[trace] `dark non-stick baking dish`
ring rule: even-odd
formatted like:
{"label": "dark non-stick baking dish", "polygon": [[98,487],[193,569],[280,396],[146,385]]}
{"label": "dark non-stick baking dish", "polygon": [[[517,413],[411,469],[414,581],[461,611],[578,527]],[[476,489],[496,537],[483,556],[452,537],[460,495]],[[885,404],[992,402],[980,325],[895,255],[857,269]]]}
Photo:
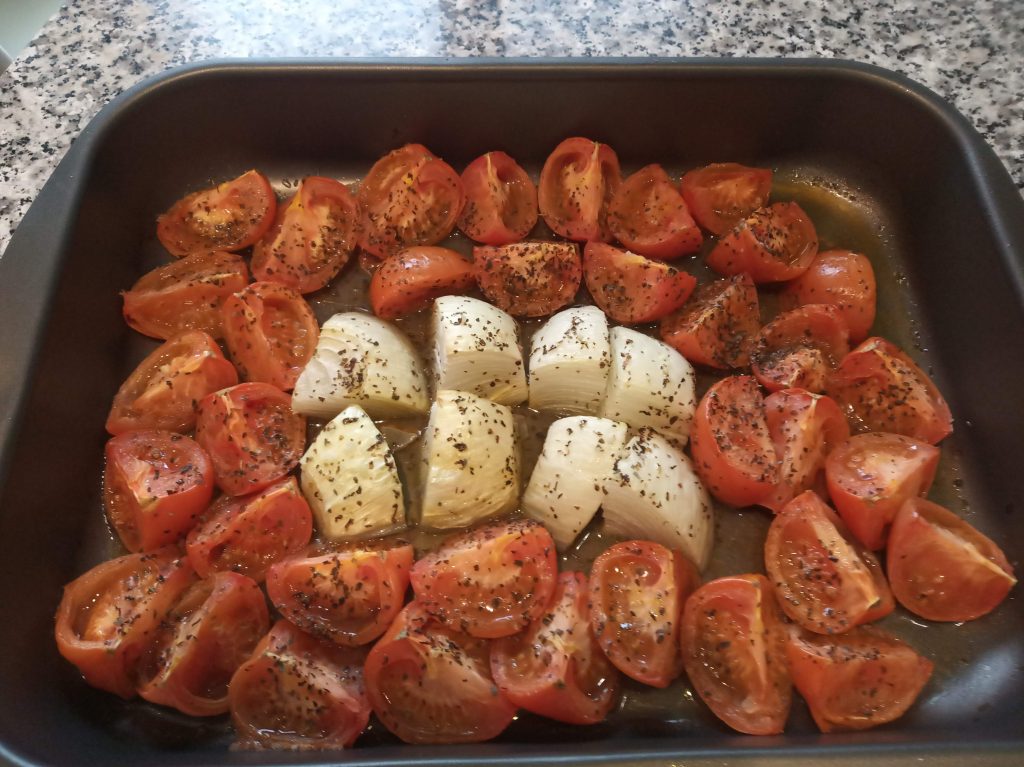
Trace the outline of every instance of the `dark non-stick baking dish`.
{"label": "dark non-stick baking dish", "polygon": [[[404,142],[421,142],[459,168],[483,151],[500,148],[535,165],[563,138],[580,134],[612,144],[628,169],[656,161],[676,170],[712,161],[732,160],[774,166],[783,184],[820,190],[822,210],[839,205],[861,223],[850,244],[868,250],[880,278],[881,330],[927,365],[952,405],[957,431],[943,446],[942,499],[1000,542],[1018,570],[1024,548],[1024,448],[1024,204],[1002,165],[966,121],[936,96],[898,75],[842,61],[703,61],[563,62],[438,61],[225,63],[176,70],[134,88],[104,109],[79,138],[29,211],[0,264],[0,563],[0,754],[16,764],[166,765],[322,763],[318,754],[236,752],[224,721],[200,723],[92,690],[57,656],[51,620],[63,584],[96,561],[107,540],[98,507],[105,414],[114,391],[139,354],[115,296],[141,274],[154,249],[154,217],[182,193],[257,165],[278,182],[312,172],[348,179],[363,174],[375,158]],[[863,733],[821,737],[798,704],[785,737],[752,738],[733,735],[676,687],[677,697],[634,698],[604,726],[580,730],[524,717],[495,743],[461,747],[408,747],[379,733],[328,761],[358,764],[660,761],[691,764],[908,764],[926,756],[931,764],[986,765],[1023,762],[1024,612],[1016,592],[995,614],[969,625],[922,625],[901,614],[888,624],[936,661],[938,672],[911,713],[895,724]],[[823,240],[842,245],[842,233],[823,227]]]}

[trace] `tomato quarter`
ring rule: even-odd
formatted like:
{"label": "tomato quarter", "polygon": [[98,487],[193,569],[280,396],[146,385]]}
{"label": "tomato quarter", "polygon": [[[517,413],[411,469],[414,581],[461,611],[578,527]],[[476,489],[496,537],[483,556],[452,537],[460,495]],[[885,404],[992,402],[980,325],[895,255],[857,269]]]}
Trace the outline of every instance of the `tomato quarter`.
{"label": "tomato quarter", "polygon": [[752,373],[769,392],[789,388],[799,388],[814,392],[824,391],[828,376],[849,351],[849,331],[838,308],[823,304],[809,304],[781,314],[762,328],[755,341],[751,357]]}
{"label": "tomato quarter", "polygon": [[683,305],[696,287],[696,279],[686,271],[600,242],[588,242],[584,250],[584,273],[588,289],[597,305],[612,319],[623,324],[638,324],[656,321]]}
{"label": "tomato quarter", "polygon": [[473,249],[477,283],[487,299],[513,316],[525,317],[546,316],[568,306],[574,299],[579,288],[582,276],[581,258],[578,246],[572,243],[552,242],[523,242],[501,247],[477,246]]}
{"label": "tomato quarter", "polygon": [[373,271],[369,288],[370,305],[376,315],[384,319],[393,319],[415,312],[428,306],[433,299],[444,295],[463,294],[475,284],[476,276],[473,264],[453,250],[434,246],[420,246],[403,250],[387,258]]}
{"label": "tomato quarter", "polygon": [[524,239],[534,227],[538,219],[537,189],[527,174],[507,153],[495,151],[486,153],[468,165],[461,176],[466,201],[458,221],[458,228],[476,242],[497,246],[510,244]]}
{"label": "tomato quarter", "polygon": [[836,307],[846,322],[852,341],[859,342],[866,338],[874,321],[876,310],[876,281],[871,263],[864,255],[844,250],[831,250],[819,253],[805,272],[790,283],[780,294],[784,307],[791,308],[808,304],[828,304]]}
{"label": "tomato quarter", "polygon": [[777,282],[796,278],[806,271],[817,253],[818,245],[817,233],[811,220],[796,202],[774,203],[756,210],[720,239],[708,256],[707,263],[714,271],[724,275],[732,275],[747,272],[755,283]]}
{"label": "tomato quarter", "polygon": [[551,230],[567,239],[582,242],[597,240],[608,241],[612,236],[608,224],[608,207],[621,181],[621,173],[617,154],[607,145],[584,138],[569,138],[559,144],[547,159],[541,172],[538,196],[540,213]]}
{"label": "tomato quarter", "polygon": [[629,250],[647,257],[668,260],[698,251],[703,241],[703,237],[680,192],[661,166],[656,164],[647,166],[628,177],[620,186],[611,200],[608,210],[608,225],[615,238]]}
{"label": "tomato quarter", "polygon": [[680,186],[681,192],[693,216],[702,228],[716,235],[725,234],[755,210],[766,205],[771,191],[773,172],[769,169],[752,168],[735,163],[717,163],[690,171],[683,175]]}

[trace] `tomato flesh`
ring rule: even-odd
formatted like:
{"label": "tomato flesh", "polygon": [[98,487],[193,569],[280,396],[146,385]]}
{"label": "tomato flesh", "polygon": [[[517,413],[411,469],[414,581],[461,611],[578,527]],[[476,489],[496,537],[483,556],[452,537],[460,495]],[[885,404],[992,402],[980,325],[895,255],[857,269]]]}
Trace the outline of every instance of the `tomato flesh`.
{"label": "tomato flesh", "polygon": [[681,194],[661,166],[654,164],[643,168],[627,178],[618,188],[608,207],[608,225],[615,238],[630,251],[652,258],[667,260],[675,259],[698,250],[703,242],[703,237]]}
{"label": "tomato flesh", "polygon": [[588,289],[596,304],[613,320],[625,324],[636,324],[652,322],[660,319],[684,304],[696,286],[696,279],[686,271],[600,242],[588,242],[584,250],[584,273]]}
{"label": "tomato flesh", "polygon": [[687,172],[681,179],[680,190],[693,216],[702,228],[716,235],[724,235],[755,210],[767,204],[772,184],[772,171],[768,169],[753,168],[734,163],[717,163]]}
{"label": "tomato flesh", "polygon": [[613,237],[608,224],[608,208],[621,181],[621,173],[617,155],[609,146],[589,139],[576,137],[561,142],[546,160],[541,173],[538,194],[540,214],[553,232],[567,239],[581,242],[608,241]]}
{"label": "tomato flesh", "polygon": [[546,316],[566,307],[574,300],[582,278],[582,265],[578,246],[572,243],[548,242],[523,242],[501,247],[481,246],[474,247],[473,254],[477,283],[488,300],[513,316],[526,317]]}
{"label": "tomato flesh", "polygon": [[868,335],[876,314],[876,282],[871,262],[864,255],[845,250],[831,250],[818,253],[806,271],[787,285],[780,295],[783,306],[790,308],[810,304],[828,304],[836,307],[845,321],[852,341],[859,342],[865,339]]}
{"label": "tomato flesh", "polygon": [[372,274],[369,289],[370,305],[376,315],[384,319],[394,319],[423,309],[439,296],[464,294],[475,284],[476,276],[473,264],[453,250],[434,246],[423,246],[405,249],[384,260]]}
{"label": "tomato flesh", "polygon": [[496,246],[506,245],[524,239],[536,225],[538,218],[537,190],[526,171],[504,152],[494,151],[485,154],[471,162],[462,173],[461,179],[467,200],[457,221],[459,229],[476,242]]}
{"label": "tomato flesh", "polygon": [[817,254],[818,246],[817,233],[811,220],[798,203],[777,203],[756,210],[720,239],[708,256],[706,262],[713,270],[723,275],[732,275],[747,272],[755,283],[769,283],[794,279],[806,271]]}
{"label": "tomato flesh", "polygon": [[761,384],[771,392],[789,388],[799,388],[814,392],[823,392],[829,375],[849,351],[849,331],[838,308],[823,304],[810,304],[781,314],[762,328],[755,342],[751,358],[752,372]]}

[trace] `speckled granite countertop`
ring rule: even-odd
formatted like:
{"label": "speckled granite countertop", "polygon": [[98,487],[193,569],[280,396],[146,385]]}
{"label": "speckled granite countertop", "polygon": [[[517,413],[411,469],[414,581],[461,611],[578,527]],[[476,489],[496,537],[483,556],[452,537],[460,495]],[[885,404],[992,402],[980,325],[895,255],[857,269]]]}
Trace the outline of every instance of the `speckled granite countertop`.
{"label": "speckled granite countertop", "polygon": [[71,0],[0,78],[0,254],[32,201],[77,134],[108,101],[143,78],[184,63],[223,57],[343,56],[755,56],[842,57],[898,70],[935,90],[968,116],[999,154],[1020,188],[1024,189],[1024,13],[1020,0],[950,0],[940,3],[920,3],[915,0],[847,0],[843,2],[784,0],[769,4],[747,0],[648,0],[629,4],[604,0],[379,0],[370,3],[359,0],[249,0],[243,4],[215,0]]}

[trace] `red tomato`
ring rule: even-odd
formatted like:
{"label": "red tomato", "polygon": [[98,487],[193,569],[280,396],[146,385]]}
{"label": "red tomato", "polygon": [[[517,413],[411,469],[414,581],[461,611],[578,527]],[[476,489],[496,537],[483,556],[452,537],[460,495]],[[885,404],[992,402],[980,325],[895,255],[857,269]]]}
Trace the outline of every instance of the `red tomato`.
{"label": "red tomato", "polygon": [[656,321],[682,306],[696,287],[696,279],[685,271],[600,242],[588,242],[584,250],[584,274],[587,286],[595,302],[611,319],[624,324],[638,324]]}
{"label": "red tomato", "polygon": [[595,240],[606,241],[612,239],[607,219],[609,205],[622,179],[617,154],[607,145],[584,138],[569,138],[560,143],[546,160],[541,173],[538,194],[540,214],[552,231],[567,239],[582,242]]}
{"label": "red tomato", "polygon": [[764,400],[756,381],[748,376],[733,376],[715,383],[702,398],[696,410],[691,433],[691,451],[696,472],[711,494],[721,502],[740,507],[760,503],[774,490],[779,480],[777,458],[766,420]]}
{"label": "red tomato", "polygon": [[214,716],[228,712],[228,681],[269,629],[269,618],[265,598],[257,583],[239,573],[223,572],[196,583],[187,591],[161,625],[160,634],[151,651],[150,667],[143,670],[144,683],[138,693],[149,702],[169,706],[191,716]]}
{"label": "red tomato", "polygon": [[972,620],[987,614],[1000,604],[1017,581],[1012,568],[998,545],[951,511],[921,498],[912,498],[906,502],[895,516],[888,542],[887,565],[891,586],[897,600],[910,611],[929,620],[957,622]]}
{"label": "red tomato", "polygon": [[167,431],[149,430],[127,432],[109,440],[105,447],[104,503],[109,521],[128,551],[153,551],[176,541],[189,532],[212,498],[214,474],[209,456],[196,442],[185,436]]}
{"label": "red tomato", "polygon": [[391,152],[376,162],[362,182],[357,197],[362,210],[360,247],[379,258],[385,258],[406,247],[436,244],[451,233],[463,206],[464,194],[460,177],[447,163],[436,157],[423,145],[409,144]]}
{"label": "red tomato", "polygon": [[608,225],[615,238],[629,250],[651,258],[670,260],[698,250],[703,242],[703,237],[679,191],[661,166],[654,164],[645,167],[628,177],[619,187],[608,206]]}
{"label": "red tomato", "polygon": [[407,743],[467,743],[487,740],[500,734],[513,720],[517,708],[499,691],[491,676],[489,643],[446,627],[432,620],[420,604],[414,601],[406,606],[385,634],[372,648],[365,662],[366,685],[373,710],[386,728]]}
{"label": "red tomato", "polygon": [[273,565],[267,573],[267,593],[274,605],[283,616],[304,630],[342,645],[359,646],[375,640],[389,627],[403,606],[414,556],[412,545],[402,544],[387,548],[352,548],[321,555],[287,559]]}
{"label": "red tomato", "polygon": [[783,731],[791,703],[791,682],[785,658],[785,636],[782,617],[767,579],[762,575],[737,575],[717,579],[702,586],[686,600],[682,620],[681,643],[684,666],[693,688],[716,716],[732,728],[744,733],[759,735],[779,734]]}
{"label": "red tomato", "polygon": [[789,502],[773,520],[766,537],[764,558],[766,571],[775,588],[782,610],[794,621],[805,629],[820,634],[842,633],[858,625],[885,617],[894,609],[893,597],[877,559],[855,541],[835,513],[812,491],[806,491]]}
{"label": "red tomato", "polygon": [[129,291],[123,293],[123,314],[128,326],[145,335],[165,340],[189,330],[202,330],[219,339],[223,334],[221,306],[227,297],[244,288],[249,283],[249,274],[244,261],[237,255],[225,252],[196,252],[178,261],[154,269],[138,280]]}
{"label": "red tomato", "polygon": [[313,354],[319,335],[319,326],[311,308],[298,292],[286,286],[271,282],[257,282],[225,299],[223,306],[223,320],[225,343],[244,380],[268,383],[284,391],[289,391],[293,388],[302,370]]}
{"label": "red tomato", "polygon": [[266,383],[243,383],[208,395],[199,403],[195,439],[211,456],[217,486],[228,495],[241,495],[261,490],[283,477],[296,466],[304,451],[306,434],[306,419],[292,412],[290,397],[278,388]]}
{"label": "red tomato", "polygon": [[66,585],[56,615],[55,637],[61,655],[76,666],[89,684],[127,699],[135,696],[137,672],[140,661],[149,648],[158,628],[183,593],[196,579],[193,570],[175,549],[167,548],[151,554],[130,554],[100,564]]}
{"label": "red tomato", "polygon": [[761,384],[771,392],[789,388],[799,388],[818,393],[825,388],[827,377],[849,351],[849,331],[838,308],[823,304],[809,304],[781,314],[762,328],[756,339],[751,356],[752,372]]}
{"label": "red tomato", "polygon": [[573,301],[580,286],[582,270],[579,248],[574,243],[551,242],[523,242],[500,247],[476,246],[473,250],[476,277],[479,287],[488,300],[513,316],[532,317],[549,315],[567,306]]}
{"label": "red tomato", "polygon": [[544,613],[554,592],[557,569],[556,549],[550,535],[542,525],[530,519],[490,524],[448,537],[440,548],[427,554],[415,563],[411,572],[411,583],[417,600],[431,616],[447,626],[482,638],[497,638],[519,632]]}
{"label": "red tomato", "polygon": [[900,435],[884,433],[865,433],[853,437],[833,449],[826,460],[826,477],[829,495],[843,521],[860,542],[873,551],[884,547],[889,533],[889,527],[899,508],[910,498],[926,495],[934,479],[941,451],[935,446]]}
{"label": "red tomato", "polygon": [[770,169],[753,168],[734,163],[717,163],[690,171],[683,175],[680,186],[682,195],[696,221],[706,230],[716,235],[724,235],[755,210],[766,205],[771,191],[772,173]]}
{"label": "red tomato", "polygon": [[552,603],[544,615],[533,621],[525,632],[495,641],[490,658],[492,674],[499,688],[511,703],[533,713],[560,721],[576,724],[592,724],[603,721],[616,702],[620,685],[620,678],[614,666],[606,659],[591,632],[589,623],[587,577],[580,572],[561,572]]}
{"label": "red tomato", "polygon": [[904,352],[893,344],[879,337],[871,337],[845,356],[830,378],[825,391],[846,410],[855,429],[895,433],[936,444],[953,432],[952,419],[949,407],[931,378]]}
{"label": "red tomato", "polygon": [[864,255],[844,250],[832,250],[818,254],[805,272],[790,283],[780,294],[784,306],[788,308],[809,304],[829,304],[837,307],[847,324],[851,340],[858,342],[866,338],[874,321],[876,310],[876,285],[874,272],[870,262]]}
{"label": "red tomato", "polygon": [[326,286],[346,265],[357,243],[360,213],[355,199],[344,184],[330,178],[310,176],[300,182],[293,196],[279,208],[274,224],[253,248],[252,271],[255,279],[282,284],[303,294],[314,292]]}
{"label": "red tomato", "polygon": [[666,688],[682,671],[679,653],[679,628],[683,605],[690,593],[699,585],[700,579],[693,565],[678,552],[649,541],[630,541],[614,544],[595,559],[590,576],[590,618],[594,633],[607,658],[622,672],[633,679],[655,687]]}
{"label": "red tomato", "polygon": [[349,748],[366,728],[371,710],[366,692],[362,667],[364,654],[355,648],[346,648],[308,635],[281,619],[260,642],[250,658],[234,674],[228,686],[232,720],[242,747],[301,750]]}
{"label": "red tomato", "polygon": [[720,239],[705,261],[713,270],[725,276],[747,272],[755,283],[775,282],[794,279],[804,273],[817,254],[818,242],[816,230],[810,218],[795,202],[773,204],[756,210]]}
{"label": "red tomato", "polygon": [[186,539],[186,549],[190,563],[203,578],[216,572],[233,571],[242,573],[257,581],[263,580],[269,567],[274,563],[303,550],[309,543],[313,531],[312,513],[294,478],[289,477],[255,494],[241,497],[221,496],[208,510]]}
{"label": "red tomato", "polygon": [[458,228],[476,242],[497,246],[510,244],[524,239],[534,227],[538,219],[537,189],[527,174],[507,153],[496,151],[486,153],[469,164],[460,176],[467,200],[458,219]]}
{"label": "red tomato", "polygon": [[169,210],[158,218],[157,235],[160,241],[172,255],[180,257],[199,251],[212,250],[236,251],[252,245],[263,236],[274,220],[277,206],[275,195],[268,179],[258,171],[251,170],[236,178],[213,187],[190,194],[176,202]]}
{"label": "red tomato", "polygon": [[225,359],[214,339],[203,331],[187,331],[168,340],[145,358],[120,387],[114,399],[106,424],[107,431],[113,435],[135,430],[154,429],[182,432],[191,431],[196,422],[195,404],[209,393],[238,383],[238,376],[232,364]]}
{"label": "red tomato", "polygon": [[749,355],[753,340],[760,327],[760,309],[755,285],[746,273],[701,285],[694,296],[678,310],[663,319],[660,326],[660,334],[663,341],[676,349],[691,362],[719,369],[744,367],[749,361]]}
{"label": "red tomato", "polygon": [[827,396],[814,394],[801,389],[786,389],[769,395],[764,401],[767,426],[779,464],[779,479],[777,487],[759,502],[776,512],[804,490],[817,489],[824,493],[825,487],[823,474],[826,459],[831,450],[850,436],[849,427],[839,407]]}
{"label": "red tomato", "polygon": [[446,248],[430,246],[407,248],[387,258],[373,271],[369,288],[369,299],[371,307],[376,315],[384,319],[392,319],[413,313],[429,305],[434,298],[445,295],[462,294],[474,285],[476,279],[473,264],[465,259],[458,252]]}
{"label": "red tomato", "polygon": [[864,627],[833,637],[806,635],[791,637],[787,645],[787,655],[795,686],[807,702],[814,720],[822,732],[865,729],[892,721],[903,715],[916,699],[927,682],[933,670],[933,663],[919,655],[908,645],[876,629]]}

